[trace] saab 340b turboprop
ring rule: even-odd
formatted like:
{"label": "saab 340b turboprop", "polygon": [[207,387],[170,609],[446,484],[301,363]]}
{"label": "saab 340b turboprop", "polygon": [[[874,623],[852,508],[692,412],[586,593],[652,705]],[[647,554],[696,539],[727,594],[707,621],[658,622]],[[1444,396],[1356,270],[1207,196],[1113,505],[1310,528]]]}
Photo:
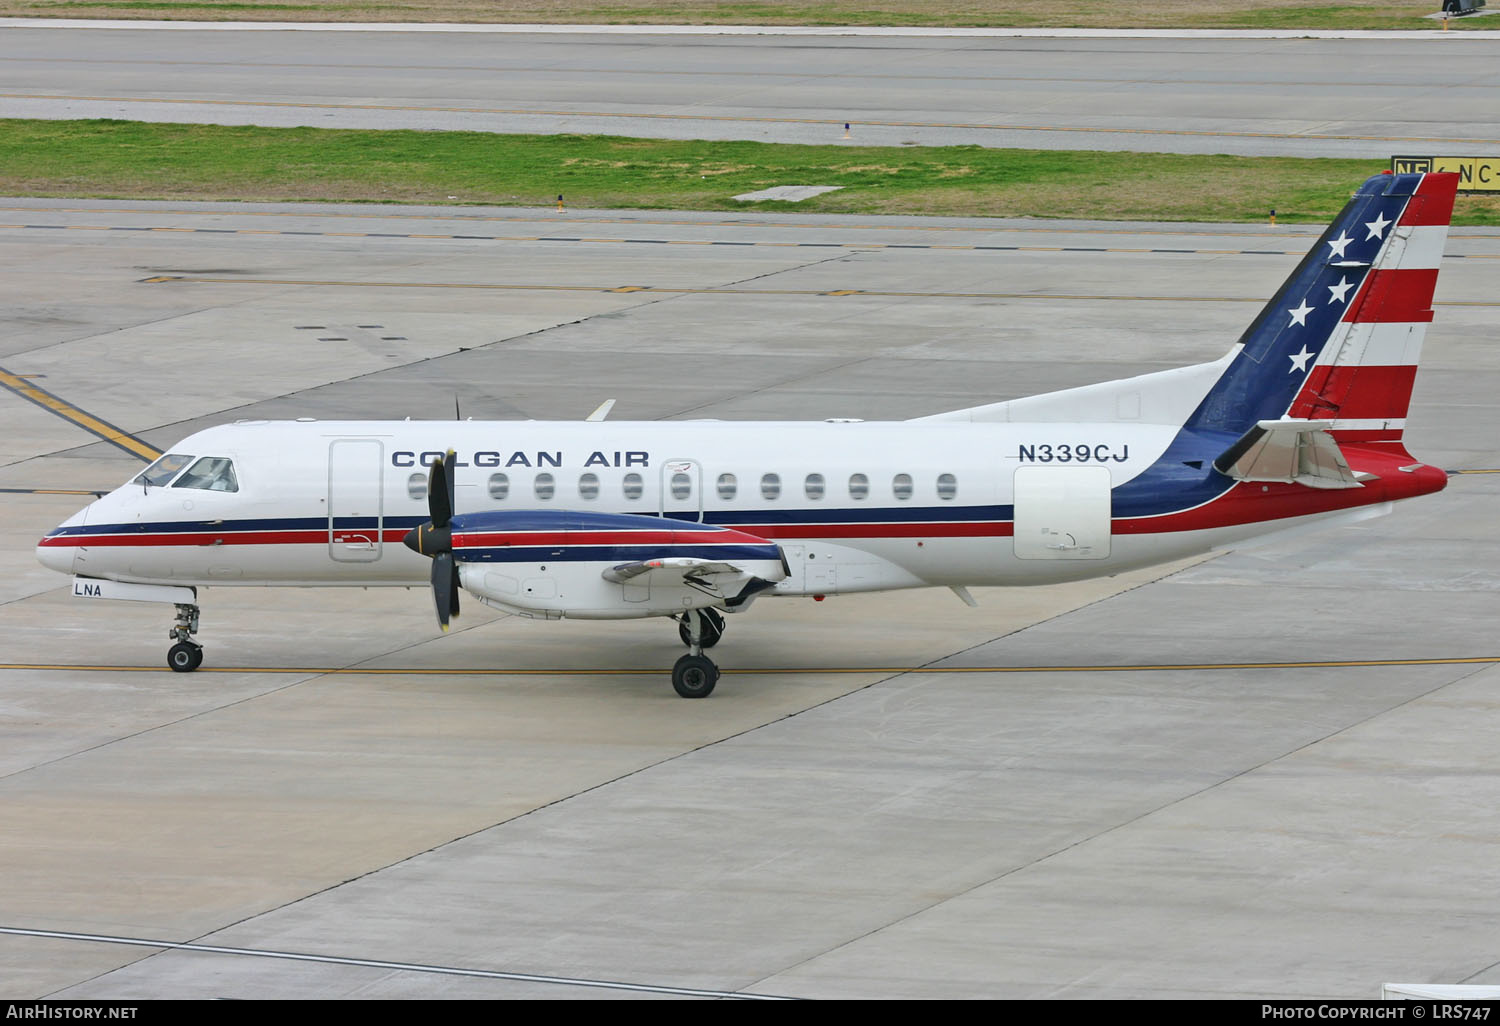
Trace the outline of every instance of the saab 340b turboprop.
{"label": "saab 340b turboprop", "polygon": [[1176,559],[1318,519],[1384,512],[1392,502],[1442,490],[1447,474],[1415,460],[1403,445],[1403,429],[1458,181],[1454,174],[1380,174],[1366,181],[1228,354],[1216,362],[899,422],[239,422],[194,433],[128,483],[85,508],[41,539],[36,554],[47,567],[73,575],[74,595],[173,602],[178,612],[167,664],[180,672],[199,666],[197,586],[411,586],[429,578],[442,627],[458,614],[460,591],[506,612],[544,619],[672,617],[689,652],[676,661],[672,684],[683,697],[707,697],[720,673],[704,652],[721,637],[725,613],[741,613],[763,596],[814,596],[944,585],[969,603],[968,586],[1042,584],[1101,576]]}

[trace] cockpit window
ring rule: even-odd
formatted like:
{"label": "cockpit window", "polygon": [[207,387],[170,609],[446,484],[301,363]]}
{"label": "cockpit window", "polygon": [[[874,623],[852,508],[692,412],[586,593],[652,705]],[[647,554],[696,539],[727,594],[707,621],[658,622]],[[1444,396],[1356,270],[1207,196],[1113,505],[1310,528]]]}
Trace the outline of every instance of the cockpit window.
{"label": "cockpit window", "polygon": [[190,455],[170,453],[163,456],[135,478],[132,483],[160,487],[167,485],[178,473],[195,458]]}
{"label": "cockpit window", "polygon": [[199,460],[173,484],[173,488],[189,488],[228,492],[238,492],[238,486],[236,477],[231,460],[227,458],[205,457]]}

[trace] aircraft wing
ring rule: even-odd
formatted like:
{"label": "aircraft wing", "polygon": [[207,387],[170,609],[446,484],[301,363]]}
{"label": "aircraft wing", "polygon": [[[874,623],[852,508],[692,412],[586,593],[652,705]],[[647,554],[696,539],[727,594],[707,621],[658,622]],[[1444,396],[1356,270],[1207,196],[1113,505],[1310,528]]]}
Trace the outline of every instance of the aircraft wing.
{"label": "aircraft wing", "polygon": [[[761,537],[725,527],[652,515],[573,510],[521,510],[485,510],[451,516],[451,555],[470,568],[461,575],[464,585],[479,594],[515,605],[520,597],[555,599],[552,605],[573,615],[599,615],[605,610],[630,610],[647,595],[686,589],[731,607],[791,575],[780,545]],[[585,582],[591,580],[597,587],[624,586],[595,594]],[[429,532],[436,545],[445,541],[435,532]]]}
{"label": "aircraft wing", "polygon": [[1319,489],[1342,489],[1363,487],[1360,478],[1351,469],[1334,439],[1326,429],[1326,421],[1292,420],[1261,420],[1214,461],[1214,468],[1225,475],[1242,481],[1296,483]]}

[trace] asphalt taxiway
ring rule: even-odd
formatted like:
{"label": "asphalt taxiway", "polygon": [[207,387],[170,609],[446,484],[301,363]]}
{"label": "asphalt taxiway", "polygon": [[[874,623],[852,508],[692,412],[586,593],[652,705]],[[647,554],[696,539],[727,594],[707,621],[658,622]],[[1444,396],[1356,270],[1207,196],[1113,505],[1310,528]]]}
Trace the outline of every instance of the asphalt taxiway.
{"label": "asphalt taxiway", "polygon": [[1195,226],[655,213],[4,200],[0,241],[16,299],[0,316],[0,806],[0,990],[10,997],[792,996],[797,997],[1375,997],[1384,981],[1500,983],[1495,837],[1500,835],[1500,553],[1492,530],[1500,467],[1498,231],[1457,228],[1449,242],[1407,435],[1414,454],[1458,472],[1447,490],[1378,519],[1116,579],[1035,590],[977,589],[978,610],[943,591],[762,602],[733,620],[716,653],[726,675],[708,701],[676,699],[665,672],[681,647],[667,623],[535,623],[466,609],[458,631],[440,636],[424,591],[210,589],[203,597],[204,669],[175,675],[163,666],[170,614],[148,604],[79,602],[31,554],[39,534],[143,465],[141,456],[208,424],[243,417],[452,417],[568,418],[618,398],[612,419],[743,419],[842,416],[896,419],[1220,356],[1317,235],[1315,226]]}
{"label": "asphalt taxiway", "polygon": [[533,133],[577,133],[860,145],[955,145],[1306,156],[1489,155],[1500,143],[1492,100],[1496,43],[1479,32],[1349,33],[1344,38],[1278,37],[1249,33],[1065,34],[1000,38],[966,33],[713,35],[538,28],[536,32],[418,31],[394,27],[235,31],[234,26],[78,27],[15,18],[0,24],[0,54],[8,73],[0,95],[0,116]]}

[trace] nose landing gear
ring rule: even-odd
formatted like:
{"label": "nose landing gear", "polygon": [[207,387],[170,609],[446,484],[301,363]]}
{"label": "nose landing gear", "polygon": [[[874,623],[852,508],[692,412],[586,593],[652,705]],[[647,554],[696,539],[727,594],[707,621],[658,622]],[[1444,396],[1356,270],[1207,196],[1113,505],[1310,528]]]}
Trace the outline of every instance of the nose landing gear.
{"label": "nose landing gear", "polygon": [[202,663],[202,646],[192,641],[191,636],[197,632],[199,621],[199,607],[194,604],[176,603],[175,607],[177,611],[177,619],[168,636],[177,641],[169,650],[166,663],[174,672],[190,672],[196,670]]}

